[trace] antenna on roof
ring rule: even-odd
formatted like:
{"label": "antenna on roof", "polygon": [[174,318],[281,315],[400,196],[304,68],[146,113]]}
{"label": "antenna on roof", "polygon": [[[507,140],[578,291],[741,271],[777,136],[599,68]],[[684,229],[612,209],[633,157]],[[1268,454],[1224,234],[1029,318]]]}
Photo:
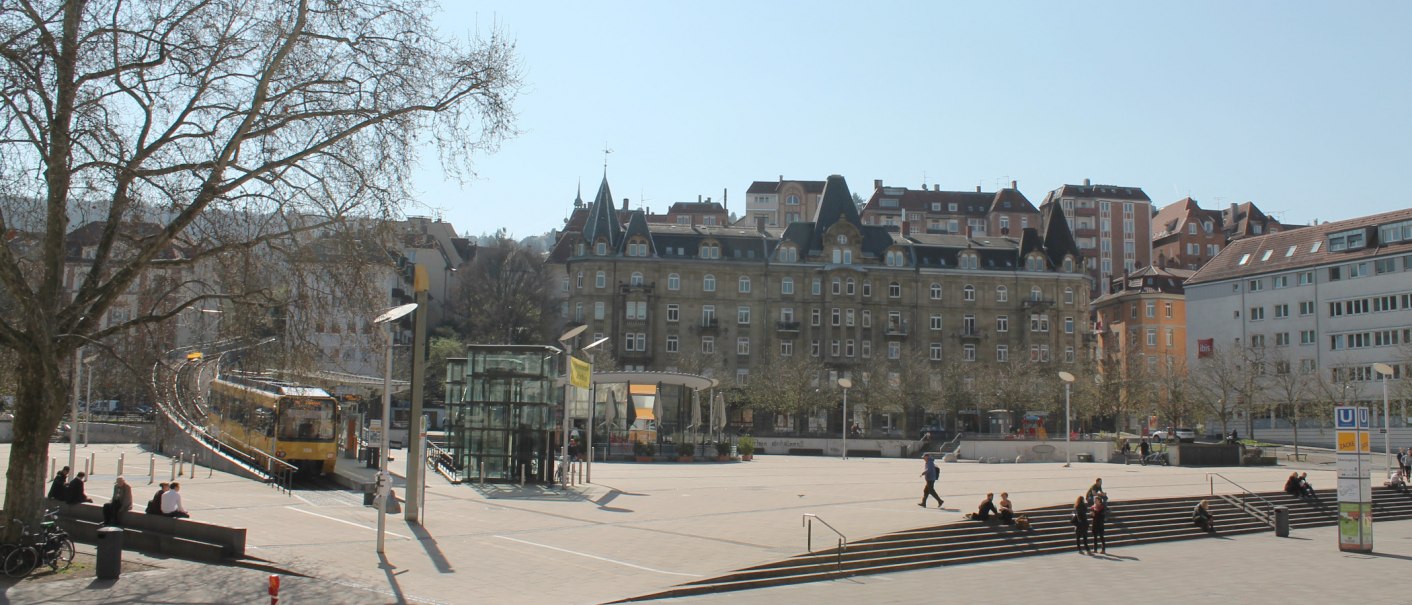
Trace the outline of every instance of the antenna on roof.
{"label": "antenna on roof", "polygon": [[922,172],[922,190],[927,190],[927,175],[925,169]]}
{"label": "antenna on roof", "polygon": [[606,171],[608,164],[608,155],[613,153],[613,150],[607,146],[607,142],[605,140],[605,146],[603,150],[604,156],[604,175],[606,179]]}

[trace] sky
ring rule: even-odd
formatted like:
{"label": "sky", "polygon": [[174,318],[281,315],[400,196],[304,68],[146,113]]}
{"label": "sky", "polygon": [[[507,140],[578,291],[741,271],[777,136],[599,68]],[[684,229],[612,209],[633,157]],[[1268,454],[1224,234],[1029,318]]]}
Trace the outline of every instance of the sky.
{"label": "sky", "polygon": [[444,177],[434,155],[424,154],[414,180],[419,199],[408,214],[442,217],[463,233],[484,234],[503,227],[519,238],[561,227],[579,186],[591,202],[606,169],[613,195],[660,212],[673,202],[725,197],[732,212],[744,210],[745,190],[754,180],[846,178],[852,191],[868,198],[874,179],[910,188],[939,184],[943,190],[998,189],[1013,180],[1036,206],[1052,188],[1083,182],[1142,187],[1159,207],[1190,195],[1208,209],[1248,200],[1287,223],[1335,220],[1408,207],[1412,181],[1412,2],[1085,2],[742,2],[462,2],[442,0],[441,31],[464,39],[496,28],[515,41],[525,84],[516,102],[518,135],[475,160],[476,176],[462,184]]}

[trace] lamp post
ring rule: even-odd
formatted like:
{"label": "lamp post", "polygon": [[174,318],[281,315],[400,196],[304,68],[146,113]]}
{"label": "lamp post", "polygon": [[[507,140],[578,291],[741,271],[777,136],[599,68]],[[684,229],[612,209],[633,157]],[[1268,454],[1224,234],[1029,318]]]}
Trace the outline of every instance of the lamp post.
{"label": "lamp post", "polygon": [[847,410],[847,397],[848,389],[853,386],[851,379],[846,377],[842,377],[837,380],[837,384],[843,389],[842,408],[842,459],[847,460],[847,444],[849,425]]}
{"label": "lamp post", "polygon": [[1071,463],[1071,446],[1072,434],[1070,426],[1070,395],[1071,385],[1075,379],[1074,375],[1066,371],[1061,371],[1057,373],[1059,377],[1064,383],[1065,391],[1065,419],[1066,461],[1064,467],[1070,467]]}
{"label": "lamp post", "polygon": [[562,446],[560,463],[561,487],[566,486],[570,426],[569,411],[569,400],[572,386],[570,382],[570,360],[573,351],[572,340],[587,329],[587,325],[581,325],[568,329],[558,340],[564,348],[564,377],[562,435]]}
{"label": "lamp post", "polygon": [[1383,426],[1380,431],[1384,434],[1385,466],[1388,476],[1392,476],[1392,462],[1390,446],[1390,412],[1387,388],[1387,380],[1394,374],[1394,368],[1388,364],[1384,363],[1374,363],[1373,368],[1377,373],[1381,375],[1383,392],[1384,408]]}
{"label": "lamp post", "polygon": [[379,315],[372,323],[377,324],[384,324],[388,326],[383,388],[382,416],[382,427],[380,433],[380,453],[378,483],[378,496],[377,553],[384,553],[387,505],[390,493],[391,479],[388,469],[389,455],[389,431],[391,427],[391,379],[393,355],[393,340],[392,323],[414,311],[418,306],[415,302],[393,308]]}
{"label": "lamp post", "polygon": [[[585,482],[591,483],[591,466],[593,455],[593,431],[595,419],[596,403],[596,385],[590,383],[590,400],[589,417],[587,430],[586,449],[588,453],[585,469]],[[582,351],[588,351],[610,340],[605,336],[584,347]],[[593,354],[590,352],[590,377],[592,376],[593,368]]]}

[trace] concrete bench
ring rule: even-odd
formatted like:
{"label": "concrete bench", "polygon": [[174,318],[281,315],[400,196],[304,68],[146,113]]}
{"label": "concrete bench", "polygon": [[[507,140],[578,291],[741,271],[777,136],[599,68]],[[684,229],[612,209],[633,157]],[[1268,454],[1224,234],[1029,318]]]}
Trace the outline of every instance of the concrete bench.
{"label": "concrete bench", "polygon": [[[244,557],[247,530],[158,515],[151,515],[134,510],[122,514],[125,549],[145,551],[190,559],[215,562],[223,559]],[[94,504],[63,505],[58,513],[61,526],[78,542],[95,543],[102,520],[102,507]]]}
{"label": "concrete bench", "polygon": [[1291,452],[1284,455],[1287,460],[1300,461],[1307,461],[1308,454],[1304,453],[1295,453]]}

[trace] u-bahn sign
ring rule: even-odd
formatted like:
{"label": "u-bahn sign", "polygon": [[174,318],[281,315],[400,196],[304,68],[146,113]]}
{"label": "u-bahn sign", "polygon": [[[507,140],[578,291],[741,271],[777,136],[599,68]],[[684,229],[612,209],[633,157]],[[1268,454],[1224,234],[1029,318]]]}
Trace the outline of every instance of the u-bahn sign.
{"label": "u-bahn sign", "polygon": [[1369,411],[1367,407],[1340,406],[1335,408],[1335,424],[1337,451],[1339,522],[1338,538],[1340,551],[1371,552],[1373,548],[1372,509],[1369,422]]}

